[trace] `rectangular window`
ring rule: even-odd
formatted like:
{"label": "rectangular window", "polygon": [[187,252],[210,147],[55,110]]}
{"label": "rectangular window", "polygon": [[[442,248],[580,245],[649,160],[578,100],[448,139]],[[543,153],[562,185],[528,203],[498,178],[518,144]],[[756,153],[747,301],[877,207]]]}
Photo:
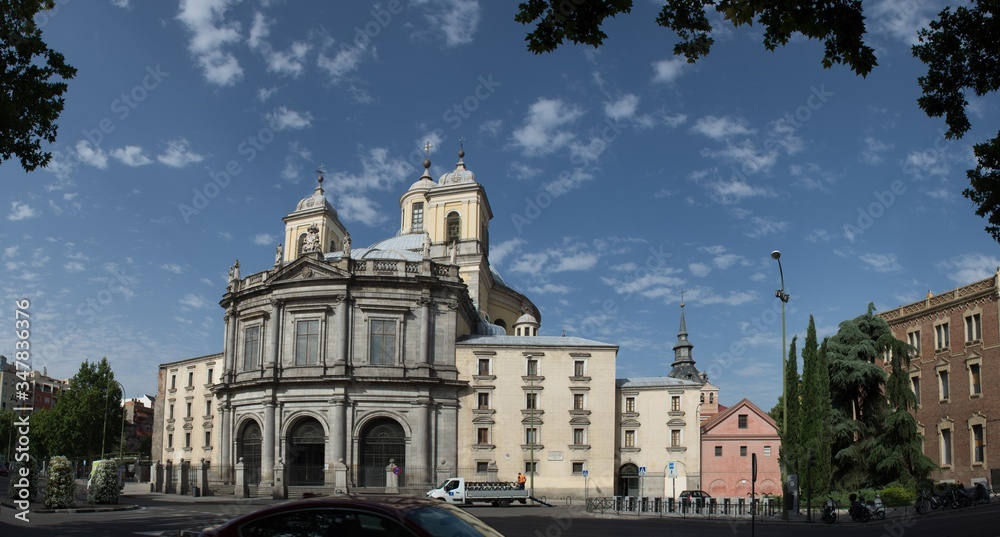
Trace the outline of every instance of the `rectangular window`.
{"label": "rectangular window", "polygon": [[580,360],[574,361],[574,376],[581,377],[585,376],[584,361]]}
{"label": "rectangular window", "polygon": [[490,394],[487,392],[479,392],[478,395],[478,404],[477,408],[483,410],[490,408]]}
{"label": "rectangular window", "polygon": [[489,472],[488,471],[489,463],[485,461],[477,461],[476,466],[476,472],[484,474]]}
{"label": "rectangular window", "polygon": [[980,424],[976,424],[972,426],[973,446],[973,463],[980,464],[984,462],[985,455],[984,448],[984,426]]}
{"label": "rectangular window", "polygon": [[920,334],[922,333],[918,330],[908,332],[907,337],[908,342],[914,349],[915,356],[919,357],[921,353]]}
{"label": "rectangular window", "polygon": [[935,326],[935,350],[941,350],[946,349],[950,347],[949,323],[943,323]]}
{"label": "rectangular window", "polygon": [[577,445],[581,445],[585,444],[585,437],[583,428],[575,428],[573,431],[573,444]]}
{"label": "rectangular window", "polygon": [[206,447],[210,447],[211,445],[211,431],[205,431],[205,441],[204,446]]}
{"label": "rectangular window", "polygon": [[771,456],[771,446],[764,446],[763,449],[763,454],[766,458]]}
{"label": "rectangular window", "polygon": [[672,396],[671,399],[671,411],[679,411],[680,409],[680,397],[678,396]]}
{"label": "rectangular window", "polygon": [[538,436],[536,428],[531,427],[525,429],[525,444],[533,444],[538,443]]}
{"label": "rectangular window", "polygon": [[917,406],[920,405],[920,376],[915,376],[911,378],[912,387]]}
{"label": "rectangular window", "polygon": [[981,340],[982,331],[981,322],[981,314],[978,313],[965,317],[966,325],[966,342],[975,342]]}
{"label": "rectangular window", "polygon": [[478,375],[482,376],[486,376],[490,375],[490,359],[478,359]]}
{"label": "rectangular window", "polygon": [[423,202],[416,202],[412,205],[411,228],[412,232],[419,232],[423,231],[424,210],[424,206]]}
{"label": "rectangular window", "polygon": [[490,444],[489,435],[489,428],[483,427],[479,427],[481,428],[477,428],[477,443],[481,445],[485,445]]}
{"label": "rectangular window", "polygon": [[214,380],[213,378],[214,370],[210,367],[207,371],[207,384],[212,384]]}
{"label": "rectangular window", "polygon": [[175,390],[176,388],[176,375],[171,375],[171,384],[170,389]]}
{"label": "rectangular window", "polygon": [[537,465],[538,461],[525,461],[525,471],[524,469],[526,475],[537,474]]}
{"label": "rectangular window", "polygon": [[252,326],[246,328],[244,332],[243,359],[243,370],[254,370],[259,368],[260,344],[260,326]]}
{"label": "rectangular window", "polygon": [[172,449],[173,445],[173,433],[168,433],[167,438],[167,447]]}
{"label": "rectangular window", "polygon": [[575,474],[582,474],[585,468],[584,466],[584,462],[572,462],[572,473]]}
{"label": "rectangular window", "polygon": [[371,334],[370,363],[374,365],[395,365],[396,330],[396,322],[392,320],[381,320],[373,319],[371,322]]}
{"label": "rectangular window", "polygon": [[584,410],[584,394],[573,394],[573,406],[574,410]]}
{"label": "rectangular window", "polygon": [[952,435],[950,429],[942,429],[940,433],[941,445],[941,466],[950,466],[952,463]]}
{"label": "rectangular window", "polygon": [[187,401],[186,406],[186,417],[191,417],[192,415],[192,403]]}
{"label": "rectangular window", "polygon": [[747,429],[748,427],[748,415],[746,414],[739,414],[738,417],[738,428],[741,429]]}
{"label": "rectangular window", "polygon": [[635,430],[626,430],[624,438],[624,447],[631,448],[635,447]]}
{"label": "rectangular window", "polygon": [[671,447],[679,447],[681,444],[681,430],[671,430]]}
{"label": "rectangular window", "polygon": [[168,419],[174,419],[174,405],[170,404],[168,408]]}
{"label": "rectangular window", "polygon": [[194,372],[189,370],[188,375],[188,381],[187,386],[189,387],[193,387],[194,377]]}
{"label": "rectangular window", "polygon": [[723,453],[723,446],[715,446],[714,451],[716,457],[722,457]]}
{"label": "rectangular window", "polygon": [[949,378],[949,374],[947,370],[938,371],[940,394],[940,400],[945,401],[950,399]]}
{"label": "rectangular window", "polygon": [[190,448],[191,446],[191,433],[187,432],[185,434],[185,443],[184,447],[186,448]]}
{"label": "rectangular window", "polygon": [[539,407],[537,406],[538,398],[538,393],[525,393],[525,409],[530,410],[535,410]]}
{"label": "rectangular window", "polygon": [[979,364],[970,364],[969,368],[970,380],[970,393],[973,395],[978,395],[982,393],[981,384],[981,370]]}
{"label": "rectangular window", "polygon": [[526,376],[538,376],[538,359],[528,359],[526,363]]}
{"label": "rectangular window", "polygon": [[631,413],[635,412],[635,397],[627,397],[625,401],[625,412]]}
{"label": "rectangular window", "polygon": [[747,446],[740,446],[740,456],[742,457],[746,457],[747,455]]}

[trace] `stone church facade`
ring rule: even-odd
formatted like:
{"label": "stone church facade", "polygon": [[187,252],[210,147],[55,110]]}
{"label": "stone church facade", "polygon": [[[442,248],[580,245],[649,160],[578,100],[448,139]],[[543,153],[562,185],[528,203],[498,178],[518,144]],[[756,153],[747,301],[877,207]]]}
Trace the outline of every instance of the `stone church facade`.
{"label": "stone church facade", "polygon": [[[219,304],[226,311],[223,353],[160,364],[152,450],[162,469],[154,474],[154,489],[183,492],[199,483],[204,492],[283,497],[309,491],[420,489],[456,475],[507,480],[535,465],[535,485],[549,493],[569,493],[584,486],[572,478],[592,469],[595,486],[612,487],[614,447],[606,432],[614,429],[614,375],[617,346],[575,338],[537,337],[541,313],[527,297],[506,284],[490,266],[488,224],[493,215],[484,189],[465,166],[462,151],[455,169],[433,181],[426,160],[424,173],[400,199],[400,233],[365,248],[352,248],[351,238],[320,184],[284,218],[284,241],[276,248],[273,266],[243,277],[238,260],[230,270],[229,283]],[[527,355],[541,360],[541,370],[525,371]],[[489,356],[494,379],[480,370],[482,356]],[[493,394],[493,408],[483,408],[482,393]],[[484,423],[491,430],[489,438],[481,436]]]}

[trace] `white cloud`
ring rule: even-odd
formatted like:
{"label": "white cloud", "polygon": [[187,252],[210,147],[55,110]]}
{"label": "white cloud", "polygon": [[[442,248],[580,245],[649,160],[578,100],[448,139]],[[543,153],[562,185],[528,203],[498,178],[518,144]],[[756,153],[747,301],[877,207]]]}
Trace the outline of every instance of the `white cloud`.
{"label": "white cloud", "polygon": [[685,71],[689,68],[688,62],[683,57],[674,57],[667,59],[658,61],[651,63],[654,71],[652,82],[670,84],[683,75]]}
{"label": "white cloud", "polygon": [[547,192],[553,196],[560,196],[578,188],[583,184],[594,179],[593,174],[583,169],[576,168],[570,171],[564,171],[554,180],[545,183],[543,187]]}
{"label": "white cloud", "polygon": [[662,119],[664,123],[672,128],[675,128],[686,122],[688,116],[684,114],[679,113],[675,114],[668,114],[664,115]]}
{"label": "white cloud", "polygon": [[178,139],[167,142],[167,147],[165,151],[156,157],[159,162],[165,165],[176,168],[182,168],[190,164],[199,162],[203,160],[204,156],[196,153],[191,150],[189,146],[189,142],[185,139]]}
{"label": "white cloud", "polygon": [[548,283],[538,286],[538,285],[529,287],[529,290],[533,293],[541,295],[544,294],[568,294],[571,292],[571,288],[567,286],[550,283]]}
{"label": "white cloud", "polygon": [[692,263],[688,266],[689,270],[694,276],[701,277],[707,276],[711,271],[711,267],[705,264],[701,263]]}
{"label": "white cloud", "polygon": [[921,151],[911,151],[904,160],[903,170],[907,173],[911,173],[918,178],[926,178],[930,176],[947,176],[950,170],[950,166],[947,160],[947,155],[932,149]]}
{"label": "white cloud", "polygon": [[508,176],[521,180],[525,180],[532,179],[541,174],[543,170],[518,161],[514,161],[509,164],[509,169]]}
{"label": "white cloud", "polygon": [[209,302],[199,296],[194,294],[188,293],[183,296],[179,301],[179,303],[190,308],[197,309],[204,308],[209,306]]}
{"label": "white cloud", "polygon": [[718,256],[713,259],[713,264],[717,267],[724,270],[743,260],[743,256],[738,255],[734,254],[723,254]]}
{"label": "white cloud", "polygon": [[6,258],[14,257],[18,254],[19,246],[15,245],[13,246],[9,246],[4,249],[3,257]]}
{"label": "white cloud", "polygon": [[752,238],[757,238],[784,232],[789,228],[789,223],[785,221],[778,221],[768,217],[753,217],[750,222],[749,229],[746,235]]}
{"label": "white cloud", "polygon": [[863,140],[865,147],[862,151],[862,161],[872,165],[880,164],[883,160],[882,153],[893,148],[892,144],[877,139],[869,135],[864,138]]}
{"label": "white cloud", "polygon": [[481,18],[481,7],[478,0],[417,0],[415,4],[428,6],[428,13],[425,17],[435,34],[439,33],[444,36],[446,46],[450,47],[471,44]]}
{"label": "white cloud", "polygon": [[327,73],[333,83],[338,83],[358,68],[362,61],[370,57],[375,57],[375,50],[368,42],[352,45],[342,43],[339,50],[331,56],[326,52],[335,43],[331,37],[324,45],[317,58],[317,66]]}
{"label": "white cloud", "polygon": [[559,99],[551,99],[541,98],[531,105],[523,126],[514,131],[513,136],[514,141],[528,156],[539,156],[551,153],[568,144],[574,137],[572,130],[563,128],[575,121],[583,114],[582,110]]}
{"label": "white cloud", "polygon": [[278,131],[289,130],[300,130],[311,126],[313,116],[308,111],[304,112],[295,111],[283,106],[274,109],[265,116],[272,129]]}
{"label": "white cloud", "polygon": [[67,272],[72,273],[82,272],[85,268],[83,264],[79,262],[75,261],[70,261],[65,264],[64,268]]}
{"label": "white cloud", "polygon": [[386,220],[387,218],[380,206],[372,199],[360,194],[346,194],[339,197],[338,210],[344,219],[358,221],[369,226],[374,226]]}
{"label": "white cloud", "polygon": [[503,124],[503,120],[497,119],[495,120],[489,120],[482,123],[479,128],[480,132],[486,133],[493,137],[497,136],[501,133]]}
{"label": "white cloud", "polygon": [[99,146],[94,146],[88,141],[84,140],[80,140],[75,147],[77,155],[80,161],[84,163],[102,170],[107,169],[108,163],[107,156]]}
{"label": "white cloud", "polygon": [[256,95],[258,100],[262,103],[266,102],[268,100],[278,92],[278,87],[273,87],[265,88],[261,87],[263,88],[258,88]]}
{"label": "white cloud", "polygon": [[860,260],[868,265],[877,272],[897,272],[902,270],[901,266],[898,262],[895,254],[887,254],[867,253],[859,256]]}
{"label": "white cloud", "polygon": [[1000,257],[988,255],[983,253],[970,253],[937,263],[937,268],[945,273],[947,277],[958,285],[962,286],[993,276],[1000,265]]}
{"label": "white cloud", "polygon": [[126,145],[125,147],[112,149],[110,155],[124,164],[131,167],[136,167],[150,164],[154,161],[143,153],[141,146]]}
{"label": "white cloud", "polygon": [[734,176],[727,180],[718,180],[705,185],[714,200],[724,204],[737,203],[746,198],[764,196],[769,194],[766,188],[753,186],[739,178]]}
{"label": "white cloud", "polygon": [[226,11],[230,6],[236,4],[239,0],[182,0],[177,17],[192,35],[188,49],[202,69],[204,77],[209,83],[220,86],[231,86],[243,77],[243,71],[235,57],[226,47],[241,40],[239,24],[234,22],[226,24],[223,19]]}
{"label": "white cloud", "polygon": [[553,272],[578,271],[584,271],[592,269],[596,264],[599,258],[597,254],[586,252],[578,252],[573,254],[561,257],[556,264],[551,270]]}
{"label": "white cloud", "polygon": [[691,130],[717,141],[725,140],[737,136],[753,134],[756,131],[749,127],[746,120],[742,118],[732,118],[728,116],[707,116],[697,119],[691,129]]}
{"label": "white cloud", "polygon": [[522,245],[526,243],[523,239],[517,238],[513,238],[490,246],[489,257],[491,263],[498,264],[502,263],[506,257],[519,249]]}
{"label": "white cloud", "polygon": [[277,241],[273,235],[264,233],[265,234],[258,234],[253,237],[252,241],[255,245],[262,246],[272,245],[277,243]]}
{"label": "white cloud", "polygon": [[178,264],[174,263],[165,263],[160,266],[160,268],[167,271],[178,275],[184,273],[184,267]]}
{"label": "white cloud", "polygon": [[769,170],[777,162],[778,152],[773,150],[767,151],[757,147],[751,140],[747,139],[736,143],[727,142],[726,147],[720,150],[704,149],[701,154],[708,157],[724,159],[738,166],[744,173],[751,174]]}
{"label": "white cloud", "polygon": [[267,20],[262,12],[258,11],[254,13],[254,17],[247,43],[251,49],[261,54],[267,65],[267,71],[286,76],[299,77],[305,70],[305,58],[311,47],[307,43],[298,41],[293,43],[287,51],[276,51],[266,39],[270,35],[269,24],[274,20]]}
{"label": "white cloud", "polygon": [[918,43],[918,31],[922,28],[927,27],[931,19],[940,11],[941,7],[937,2],[888,0],[876,0],[865,6],[865,16],[871,33],[885,33],[899,40],[907,45],[914,45]]}
{"label": "white cloud", "polygon": [[20,221],[38,216],[35,210],[26,204],[18,201],[11,202],[11,212],[7,215],[7,219],[11,221]]}
{"label": "white cloud", "polygon": [[609,101],[604,103],[604,112],[609,118],[618,121],[624,119],[628,119],[634,116],[637,110],[639,102],[639,97],[633,94],[627,94],[615,101]]}

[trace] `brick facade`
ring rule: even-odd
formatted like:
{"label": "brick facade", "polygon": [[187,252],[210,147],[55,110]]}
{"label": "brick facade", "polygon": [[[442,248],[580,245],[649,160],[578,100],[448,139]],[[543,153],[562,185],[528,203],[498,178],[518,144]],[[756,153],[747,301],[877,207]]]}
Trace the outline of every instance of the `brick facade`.
{"label": "brick facade", "polygon": [[988,440],[991,428],[1000,434],[1000,401],[1000,323],[1000,272],[990,277],[936,296],[929,293],[926,299],[885,312],[880,315],[889,323],[895,337],[917,347],[917,354],[911,361],[910,371],[911,385],[919,399],[915,415],[924,438],[924,452],[941,468],[930,475],[935,480],[960,482],[967,485],[985,479],[991,484],[1000,480],[1000,470],[992,464],[1000,461],[1000,445],[991,446]]}

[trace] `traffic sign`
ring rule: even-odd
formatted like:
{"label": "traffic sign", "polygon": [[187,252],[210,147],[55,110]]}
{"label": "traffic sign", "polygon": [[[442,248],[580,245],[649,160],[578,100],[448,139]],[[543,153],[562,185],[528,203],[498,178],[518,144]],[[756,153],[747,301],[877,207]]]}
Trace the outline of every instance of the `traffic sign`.
{"label": "traffic sign", "polygon": [[644,466],[640,467],[639,468],[639,475],[640,477],[644,477],[646,474],[646,467]]}
{"label": "traffic sign", "polygon": [[589,470],[584,469],[582,472],[582,476],[586,478],[587,477],[589,476]]}
{"label": "traffic sign", "polygon": [[668,473],[668,477],[672,478],[676,478],[677,477],[677,473],[676,462],[670,461],[672,462],[668,462],[668,466],[667,469]]}

